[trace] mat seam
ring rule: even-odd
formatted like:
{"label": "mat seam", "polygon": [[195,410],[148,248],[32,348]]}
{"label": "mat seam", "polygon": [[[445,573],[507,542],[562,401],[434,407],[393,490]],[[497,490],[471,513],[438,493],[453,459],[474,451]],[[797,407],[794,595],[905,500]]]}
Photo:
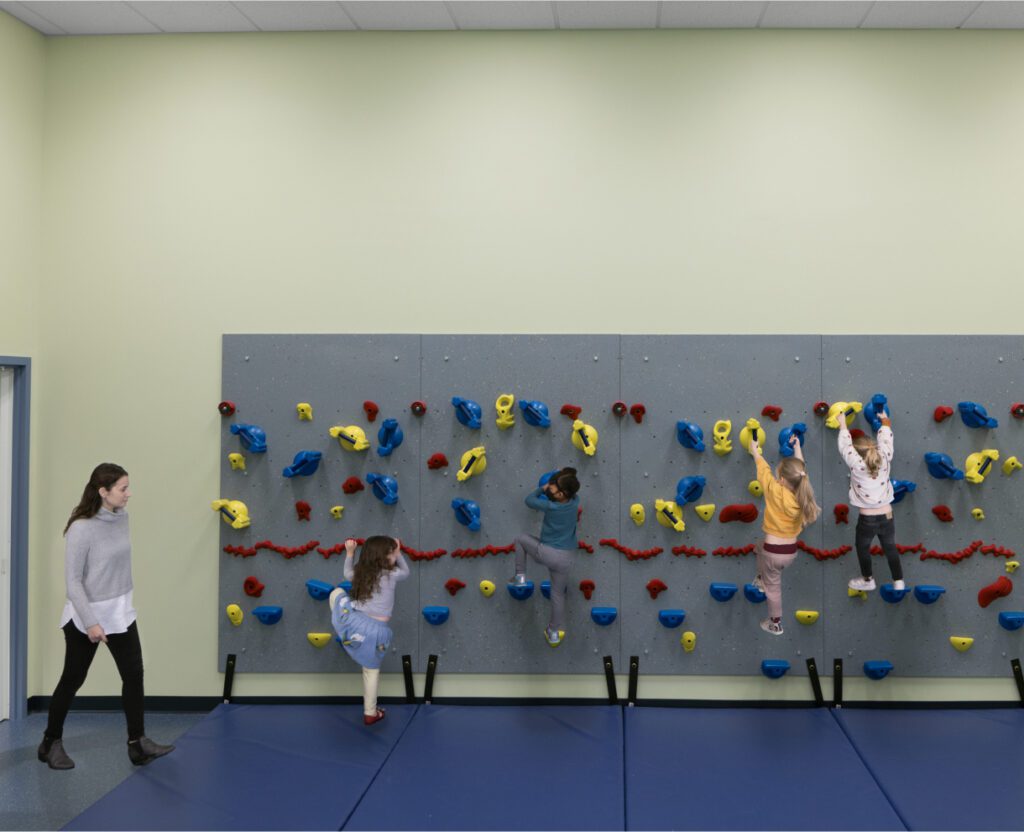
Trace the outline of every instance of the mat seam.
{"label": "mat seam", "polygon": [[404,737],[412,723],[417,716],[422,705],[417,704],[413,713],[398,738],[394,743],[361,795],[342,823],[338,828],[338,832],[345,829],[352,817],[358,809],[366,795],[373,786],[385,766]]}
{"label": "mat seam", "polygon": [[895,802],[869,764],[852,736],[839,718],[834,709],[829,708],[829,714],[834,720],[873,780],[876,784],[904,827],[909,832],[912,828],[902,813],[897,807]]}

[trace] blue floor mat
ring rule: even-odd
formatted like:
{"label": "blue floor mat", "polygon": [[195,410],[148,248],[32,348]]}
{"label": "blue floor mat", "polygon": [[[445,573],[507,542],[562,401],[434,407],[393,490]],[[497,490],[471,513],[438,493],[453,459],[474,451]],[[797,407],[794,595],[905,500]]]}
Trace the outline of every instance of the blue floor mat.
{"label": "blue floor mat", "polygon": [[564,707],[560,706],[422,706],[344,829],[349,830],[624,830],[622,730],[622,710],[615,706]]}
{"label": "blue floor mat", "polygon": [[175,752],[139,770],[64,827],[70,830],[101,830],[284,829],[337,830],[364,793],[413,716],[417,706],[389,706],[387,718],[369,729],[362,724],[362,706],[288,706],[221,705],[177,741]]}
{"label": "blue floor mat", "polygon": [[625,709],[625,749],[627,828],[657,830],[905,830],[903,823],[826,709],[756,709],[654,708],[640,707]]}
{"label": "blue floor mat", "polygon": [[1024,804],[1020,785],[1024,780],[1024,709],[941,710],[937,709],[907,710],[846,709],[835,712],[835,717],[882,786],[897,811],[911,830],[1024,830]]}

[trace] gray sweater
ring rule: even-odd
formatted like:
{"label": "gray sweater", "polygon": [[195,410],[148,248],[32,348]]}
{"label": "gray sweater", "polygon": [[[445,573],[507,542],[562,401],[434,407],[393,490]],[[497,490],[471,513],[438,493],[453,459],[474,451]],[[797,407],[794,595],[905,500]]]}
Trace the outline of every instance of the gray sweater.
{"label": "gray sweater", "polygon": [[[370,616],[380,618],[390,618],[393,611],[396,584],[409,576],[410,570],[403,554],[399,554],[393,570],[386,571],[381,574],[378,588],[371,598],[360,602],[352,601],[352,607]],[[344,577],[351,582],[354,576],[354,568],[353,559],[346,557],[343,569]]]}
{"label": "gray sweater", "polygon": [[83,625],[88,628],[98,623],[90,602],[109,600],[133,591],[128,514],[122,510],[114,513],[102,507],[92,518],[76,520],[67,531],[65,561],[66,594]]}

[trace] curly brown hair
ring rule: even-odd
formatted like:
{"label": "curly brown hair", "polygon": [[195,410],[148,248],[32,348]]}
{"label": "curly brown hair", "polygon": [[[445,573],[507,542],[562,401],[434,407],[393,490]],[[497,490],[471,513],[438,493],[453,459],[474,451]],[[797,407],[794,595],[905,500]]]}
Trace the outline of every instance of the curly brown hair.
{"label": "curly brown hair", "polygon": [[378,589],[382,574],[395,569],[395,564],[391,563],[388,556],[395,551],[398,544],[395,539],[387,536],[371,536],[364,542],[359,559],[355,566],[350,597],[353,601],[362,602],[368,601]]}

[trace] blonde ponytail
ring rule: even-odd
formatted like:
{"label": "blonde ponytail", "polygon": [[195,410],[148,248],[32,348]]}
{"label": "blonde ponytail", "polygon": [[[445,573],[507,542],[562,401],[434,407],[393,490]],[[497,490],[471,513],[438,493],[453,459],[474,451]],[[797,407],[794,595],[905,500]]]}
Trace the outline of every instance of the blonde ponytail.
{"label": "blonde ponytail", "polygon": [[779,466],[779,475],[790,487],[800,507],[804,527],[811,524],[820,516],[821,508],[816,502],[814,493],[803,461],[791,457],[782,460]]}
{"label": "blonde ponytail", "polygon": [[871,477],[875,478],[880,470],[882,462],[882,457],[878,450],[877,443],[866,436],[857,436],[853,441],[853,447],[862,458],[866,466]]}

